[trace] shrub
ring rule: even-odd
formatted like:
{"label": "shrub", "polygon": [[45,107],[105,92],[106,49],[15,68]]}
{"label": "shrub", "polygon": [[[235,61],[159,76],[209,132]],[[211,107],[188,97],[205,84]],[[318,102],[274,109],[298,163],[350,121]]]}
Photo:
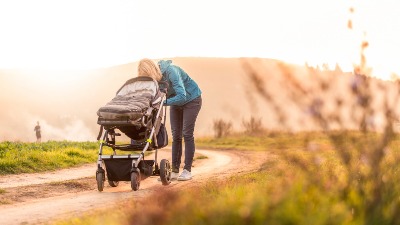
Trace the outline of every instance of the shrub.
{"label": "shrub", "polygon": [[228,121],[226,121],[222,119],[216,119],[218,120],[214,120],[213,126],[215,137],[218,138],[224,137],[230,134],[232,130],[232,123]]}
{"label": "shrub", "polygon": [[256,134],[261,132],[264,130],[262,124],[261,118],[256,118],[252,116],[251,116],[249,120],[244,120],[242,121],[242,125],[246,134]]}

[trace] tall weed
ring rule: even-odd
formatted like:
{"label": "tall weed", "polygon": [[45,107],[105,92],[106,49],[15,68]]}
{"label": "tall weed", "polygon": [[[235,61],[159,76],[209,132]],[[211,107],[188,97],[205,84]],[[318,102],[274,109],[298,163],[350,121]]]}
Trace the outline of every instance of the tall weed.
{"label": "tall weed", "polygon": [[[280,119],[281,126],[290,131],[291,129],[288,119],[290,115],[284,107],[291,104],[301,110],[307,109],[309,117],[316,125],[315,129],[320,130],[325,134],[333,147],[343,169],[339,176],[331,173],[333,171],[321,171],[321,165],[316,167],[311,162],[321,160],[319,152],[313,152],[309,159],[304,158],[304,154],[296,155],[289,151],[281,156],[302,170],[306,179],[313,181],[309,184],[318,189],[323,188],[329,182],[338,182],[337,196],[351,211],[356,221],[368,224],[389,224],[400,223],[400,198],[394,198],[393,193],[399,193],[398,179],[393,171],[398,171],[397,163],[400,159],[398,152],[394,152],[392,142],[398,137],[394,132],[394,123],[399,117],[396,107],[399,103],[400,95],[400,83],[382,82],[370,77],[371,68],[367,67],[364,51],[368,44],[364,39],[361,46],[361,62],[355,68],[348,86],[339,91],[334,89],[329,85],[344,74],[329,74],[326,78],[314,70],[309,69],[309,76],[314,78],[316,85],[312,86],[307,86],[299,80],[298,76],[292,67],[282,63],[278,63],[279,72],[285,79],[285,84],[290,92],[286,104],[280,104],[263,82],[265,75],[256,61],[242,61],[253,87],[254,94],[260,96],[266,104],[271,105]],[[390,96],[384,85],[396,85],[396,93],[391,93]],[[341,99],[341,92],[353,93],[348,99]],[[348,131],[349,123],[353,124],[359,132]],[[304,139],[305,145],[310,145],[313,136]],[[347,115],[342,115],[342,111],[349,112],[351,121],[349,122]],[[378,103],[380,106],[379,111],[375,108]],[[324,175],[328,180],[320,179]],[[383,120],[380,124],[373,122]],[[330,98],[324,98],[320,96],[330,96]],[[331,97],[333,92],[337,95]]]}

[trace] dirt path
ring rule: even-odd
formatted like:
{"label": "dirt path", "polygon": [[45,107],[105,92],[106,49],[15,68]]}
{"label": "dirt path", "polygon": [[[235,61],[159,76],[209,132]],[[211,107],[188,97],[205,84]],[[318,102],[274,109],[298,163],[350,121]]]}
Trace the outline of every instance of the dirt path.
{"label": "dirt path", "polygon": [[[162,189],[189,187],[193,185],[197,185],[212,179],[218,179],[235,174],[257,170],[267,157],[266,153],[246,151],[231,151],[197,150],[197,155],[207,156],[205,159],[196,158],[192,172],[194,176],[192,180],[188,182],[181,182],[175,181],[167,186],[162,186],[156,177],[151,177],[142,181],[139,191],[131,191],[130,182],[120,182],[118,187],[112,188],[105,182],[105,188],[103,192],[98,192],[94,176],[96,168],[95,164],[87,165],[76,168],[47,173],[6,176],[0,176],[0,188],[7,192],[0,194],[0,224],[37,224],[48,223],[52,219],[56,219],[73,216],[78,216],[85,212],[96,208],[109,207],[120,202],[124,199],[133,198],[143,198],[156,191]],[[159,151],[158,161],[163,158],[170,159],[170,149]],[[147,159],[154,159],[154,156],[148,156]]]}

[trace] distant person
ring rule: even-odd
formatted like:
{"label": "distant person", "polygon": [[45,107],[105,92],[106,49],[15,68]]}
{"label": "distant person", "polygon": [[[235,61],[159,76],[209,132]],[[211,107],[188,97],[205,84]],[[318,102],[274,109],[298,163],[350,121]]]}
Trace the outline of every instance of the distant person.
{"label": "distant person", "polygon": [[39,122],[37,122],[37,124],[34,129],[35,133],[36,131],[36,135],[37,141],[35,142],[40,143],[41,141],[41,128],[39,124]]}
{"label": "distant person", "polygon": [[[138,76],[148,76],[152,77],[158,81],[168,82],[169,85],[167,94],[167,98],[164,104],[170,107],[170,119],[173,143],[172,144],[172,170],[171,179],[176,179],[180,181],[184,181],[192,179],[191,171],[195,150],[194,133],[195,123],[202,105],[201,90],[197,84],[184,70],[177,66],[172,64],[172,60],[162,60],[158,61],[158,67],[151,59],[143,59],[139,62],[138,69]],[[181,174],[179,176],[179,170],[181,162],[182,152],[182,136],[185,143],[185,155],[184,168]]]}

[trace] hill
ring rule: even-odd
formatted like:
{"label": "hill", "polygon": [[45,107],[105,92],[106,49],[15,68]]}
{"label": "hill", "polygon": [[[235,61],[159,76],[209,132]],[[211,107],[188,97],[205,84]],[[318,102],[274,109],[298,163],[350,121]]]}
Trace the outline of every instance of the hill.
{"label": "hill", "polygon": [[[195,135],[200,136],[211,135],[213,131],[213,122],[216,118],[232,122],[234,130],[241,130],[243,120],[247,120],[251,117],[262,118],[263,126],[269,129],[277,129],[288,128],[295,131],[300,130],[314,129],[315,125],[308,118],[307,109],[292,104],[288,100],[292,94],[288,81],[282,66],[289,68],[300,84],[305,87],[312,87],[318,84],[319,79],[315,79],[316,76],[329,80],[330,91],[323,99],[333,99],[339,97],[351,105],[352,98],[350,86],[353,76],[345,73],[330,71],[310,74],[309,69],[303,66],[291,65],[271,59],[210,58],[209,58],[173,58],[173,63],[183,68],[199,85],[203,92],[203,106],[198,118]],[[127,79],[136,76],[137,62],[102,69],[81,71],[34,71],[0,70],[0,87],[2,91],[0,98],[2,109],[0,113],[0,140],[12,140],[31,141],[35,140],[33,128],[38,120],[42,126],[43,140],[95,140],[98,130],[96,110],[114,97],[116,91]],[[276,113],[276,107],[261,97],[254,89],[254,83],[249,78],[249,73],[244,66],[244,61],[256,68],[264,79],[264,87],[272,96],[285,112],[287,120],[284,127]],[[392,95],[399,89],[393,82],[374,80],[377,87],[383,85],[385,92],[377,90],[374,94],[380,99],[374,107],[379,108],[382,99],[384,95]],[[351,114],[349,108],[343,110],[343,114]]]}

